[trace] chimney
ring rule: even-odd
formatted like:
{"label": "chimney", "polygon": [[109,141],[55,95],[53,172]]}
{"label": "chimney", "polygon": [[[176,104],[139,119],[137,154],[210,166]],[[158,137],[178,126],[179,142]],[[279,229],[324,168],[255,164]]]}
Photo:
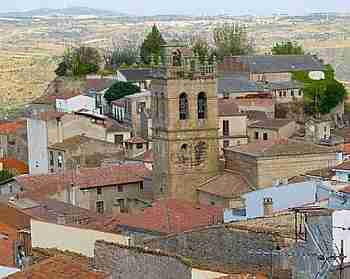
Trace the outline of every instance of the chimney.
{"label": "chimney", "polygon": [[271,197],[265,197],[263,200],[263,204],[264,216],[269,216],[273,215],[273,201]]}

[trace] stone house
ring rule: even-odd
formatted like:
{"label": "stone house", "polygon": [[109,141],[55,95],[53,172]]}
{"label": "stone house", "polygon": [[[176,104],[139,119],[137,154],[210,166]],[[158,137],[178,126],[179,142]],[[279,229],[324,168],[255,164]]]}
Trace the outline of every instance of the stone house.
{"label": "stone house", "polygon": [[331,134],[331,129],[333,124],[332,120],[324,119],[317,119],[311,118],[306,121],[305,126],[305,140],[318,144],[322,142],[325,142],[330,141],[332,135]]}
{"label": "stone house", "polygon": [[[110,166],[94,168],[83,168],[45,175],[23,175],[15,177],[14,181],[10,181],[13,191],[12,196],[24,197],[34,199],[49,198],[72,204],[76,206],[91,210],[101,214],[110,214],[138,210],[147,206],[152,198],[152,184],[150,178],[151,174],[143,165],[137,164],[126,165]],[[5,187],[10,184],[6,184],[1,187]]]}
{"label": "stone house", "polygon": [[78,135],[71,138],[67,138],[61,142],[48,146],[49,158],[49,172],[55,172],[64,171],[70,169],[82,167],[100,167],[104,159],[124,160],[124,151],[122,142],[120,145],[97,139],[87,137],[83,135]]}
{"label": "stone house", "polygon": [[228,148],[224,150],[226,168],[239,172],[246,178],[253,187],[260,188],[264,188],[278,184],[291,178],[314,170],[331,167],[337,165],[337,153],[335,149],[329,147],[317,145],[310,143],[288,139],[281,139],[279,140],[271,140],[255,142],[244,145]]}
{"label": "stone house", "polygon": [[133,136],[141,136],[146,138],[148,134],[151,134],[149,125],[149,120],[151,120],[151,102],[152,96],[150,91],[141,91],[143,92],[130,95],[125,97],[126,102],[126,106],[125,121],[131,124],[133,131]]}
{"label": "stone house", "polygon": [[303,100],[303,90],[304,86],[303,83],[297,81],[291,80],[289,81],[284,81],[274,82],[268,83],[268,84],[271,89],[272,94],[274,98],[275,98],[277,103],[286,103],[298,100]]}
{"label": "stone house", "polygon": [[230,208],[241,209],[245,207],[244,202],[241,196],[245,193],[252,191],[254,188],[250,186],[247,180],[238,173],[229,170],[225,170],[220,174],[199,185],[197,190],[198,200],[199,204],[213,205],[220,206],[224,208]]}
{"label": "stone house", "polygon": [[293,136],[297,130],[297,125],[295,121],[287,119],[263,119],[265,120],[260,120],[250,123],[247,129],[248,132],[249,142],[273,140],[276,140],[284,138],[289,138]]}
{"label": "stone house", "polygon": [[105,116],[87,111],[81,111],[73,113],[67,113],[51,112],[40,114],[39,118],[46,122],[48,137],[48,145],[50,145],[61,142],[66,139],[79,135],[84,135],[88,137],[122,145],[131,135],[131,131],[129,127]]}
{"label": "stone house", "polygon": [[218,125],[219,129],[218,133],[219,137],[219,145],[221,152],[225,148],[230,146],[234,146],[248,143],[247,126],[247,115],[239,112],[239,109],[234,100],[218,99]]}
{"label": "stone house", "polygon": [[149,148],[149,144],[147,141],[140,137],[133,137],[129,139],[125,142],[126,152],[126,154],[128,158],[134,158],[140,156],[140,155],[145,153]]}

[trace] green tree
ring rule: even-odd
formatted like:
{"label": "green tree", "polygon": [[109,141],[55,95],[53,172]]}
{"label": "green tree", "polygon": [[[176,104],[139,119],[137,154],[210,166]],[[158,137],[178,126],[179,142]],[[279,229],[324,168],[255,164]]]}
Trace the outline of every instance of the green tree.
{"label": "green tree", "polygon": [[99,69],[99,66],[101,62],[101,57],[97,49],[90,47],[81,46],[83,47],[75,48],[71,49],[71,48],[66,49],[61,62],[55,72],[59,76],[80,76],[92,73],[97,73]]}
{"label": "green tree", "polygon": [[111,63],[110,68],[115,69],[123,65],[131,66],[138,63],[138,59],[140,51],[138,47],[130,45],[131,46],[123,47],[118,47],[114,49],[111,55]]}
{"label": "green tree", "polygon": [[0,182],[5,181],[13,177],[13,175],[9,170],[3,169],[5,170],[0,171]]}
{"label": "green tree", "polygon": [[109,103],[115,100],[120,99],[126,96],[141,92],[140,88],[136,85],[131,82],[128,82],[118,81],[112,85],[106,92],[104,97]]}
{"label": "green tree", "polygon": [[144,64],[150,64],[152,55],[154,58],[154,62],[156,63],[160,62],[158,57],[161,57],[162,53],[161,52],[161,46],[165,44],[166,43],[156,25],[152,26],[152,30],[147,36],[142,44],[140,52],[141,59]]}
{"label": "green tree", "polygon": [[192,40],[192,49],[194,54],[198,56],[200,61],[203,62],[205,58],[211,58],[213,54],[213,50],[210,47],[207,41],[201,38],[197,38]]}
{"label": "green tree", "polygon": [[245,55],[253,53],[253,48],[248,38],[247,33],[243,27],[236,24],[224,24],[214,29],[213,35],[216,48],[215,51],[218,58],[221,59],[226,56]]}
{"label": "green tree", "polygon": [[275,55],[302,55],[305,53],[301,45],[300,46],[297,42],[285,41],[284,42],[278,43],[275,44],[271,50],[272,54]]}
{"label": "green tree", "polygon": [[347,96],[347,92],[343,84],[335,79],[334,70],[331,65],[327,65],[324,71],[325,75],[325,79],[317,81],[315,80],[311,80],[308,75],[308,72],[301,71],[293,73],[293,78],[304,83],[304,95],[305,111],[311,114],[326,114],[328,113],[339,104],[344,101]]}

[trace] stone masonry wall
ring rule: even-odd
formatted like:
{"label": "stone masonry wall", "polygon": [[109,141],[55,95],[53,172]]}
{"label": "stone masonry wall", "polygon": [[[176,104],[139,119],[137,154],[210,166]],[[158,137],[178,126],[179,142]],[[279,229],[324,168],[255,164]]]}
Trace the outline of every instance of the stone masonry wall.
{"label": "stone masonry wall", "polygon": [[271,266],[271,257],[255,255],[263,252],[267,254],[271,253],[272,241],[272,237],[266,234],[250,232],[242,230],[231,229],[221,225],[205,229],[187,232],[163,238],[160,238],[148,241],[144,244],[147,247],[181,255],[181,256],[188,257],[196,264],[203,266],[209,265],[224,266],[227,271],[238,266],[242,267],[253,266]]}
{"label": "stone masonry wall", "polygon": [[147,279],[191,279],[191,267],[183,262],[180,258],[167,255],[162,253],[152,252],[148,252],[140,248],[130,247],[126,247],[103,241],[96,241],[95,246],[94,263],[97,270],[104,271],[111,274],[113,279],[136,279],[140,278]]}

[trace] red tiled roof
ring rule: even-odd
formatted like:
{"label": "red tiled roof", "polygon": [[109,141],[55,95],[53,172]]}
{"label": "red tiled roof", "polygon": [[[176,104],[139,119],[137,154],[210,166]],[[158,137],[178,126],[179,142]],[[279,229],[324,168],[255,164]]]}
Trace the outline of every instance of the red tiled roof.
{"label": "red tiled roof", "polygon": [[13,279],[27,279],[31,278],[36,279],[45,279],[49,278],[60,279],[101,279],[108,278],[108,274],[91,270],[88,265],[74,258],[60,255],[47,259],[35,264],[24,270],[13,274],[6,278]]}
{"label": "red tiled roof", "polygon": [[48,121],[53,120],[59,118],[60,118],[66,114],[62,112],[52,111],[46,111],[48,112],[43,112],[39,114],[39,119],[40,119],[44,121]]}
{"label": "red tiled roof", "polygon": [[140,144],[138,143],[143,144],[147,142],[142,138],[140,137],[133,137],[129,139],[126,141],[126,142],[130,144]]}
{"label": "red tiled roof", "polygon": [[112,86],[116,81],[111,79],[90,79],[90,78],[86,80],[86,89],[89,90],[95,90],[98,92],[108,88]]}
{"label": "red tiled roof", "polygon": [[146,231],[150,231],[169,234],[170,233],[176,233],[192,229],[197,227],[206,226],[222,222],[223,218],[223,208],[218,206],[202,205],[196,203],[170,198],[167,199],[159,200],[154,203],[152,207],[146,209],[141,213],[133,215],[129,214],[120,214],[114,217],[109,222],[105,223],[105,227],[118,229],[119,226],[126,226],[131,228],[142,229]]}
{"label": "red tiled roof", "polygon": [[29,168],[27,163],[23,161],[18,160],[14,158],[2,158],[4,159],[0,159],[0,163],[2,163],[4,169],[13,170],[17,172],[19,174],[26,174],[29,172]]}
{"label": "red tiled roof", "polygon": [[69,170],[63,173],[58,174],[36,175],[22,175],[15,178],[18,183],[23,187],[24,191],[21,195],[21,197],[39,198],[49,197],[57,193],[61,192],[72,184],[81,188],[84,189],[109,186],[121,184],[129,184],[143,181],[143,178],[151,175],[150,171],[143,165],[133,165],[112,166],[93,168],[82,168],[77,171]]}
{"label": "red tiled roof", "polygon": [[224,99],[220,98],[222,99],[218,99],[218,115],[221,116],[227,116],[242,115],[244,115],[239,112],[239,108],[237,104],[235,99]]}
{"label": "red tiled roof", "polygon": [[13,243],[16,239],[17,237],[17,233],[16,229],[6,224],[2,223],[0,223],[0,265],[3,266],[11,267],[15,267],[13,256]]}
{"label": "red tiled roof", "polygon": [[240,106],[251,106],[268,107],[274,107],[275,104],[273,99],[269,98],[245,98],[247,99],[241,98],[243,99],[235,99],[237,105]]}
{"label": "red tiled roof", "polygon": [[25,128],[26,123],[25,120],[21,120],[23,121],[18,121],[6,123],[0,124],[0,134],[14,134],[18,129]]}
{"label": "red tiled roof", "polygon": [[225,170],[225,172],[214,177],[210,179],[206,182],[199,186],[198,190],[204,192],[212,194],[218,196],[228,198],[239,197],[243,194],[254,190],[242,176],[238,173],[229,170]]}
{"label": "red tiled roof", "polygon": [[57,99],[62,99],[66,100],[71,98],[83,94],[78,90],[68,90],[61,92],[58,94],[44,95],[38,98],[33,101],[34,104],[55,104]]}

